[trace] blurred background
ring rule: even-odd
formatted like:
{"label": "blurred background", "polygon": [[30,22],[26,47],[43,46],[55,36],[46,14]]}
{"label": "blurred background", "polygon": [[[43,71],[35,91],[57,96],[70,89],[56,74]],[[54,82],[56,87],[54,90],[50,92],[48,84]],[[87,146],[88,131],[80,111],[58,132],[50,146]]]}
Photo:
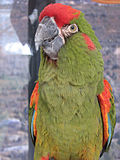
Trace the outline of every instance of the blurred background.
{"label": "blurred background", "polygon": [[[0,0],[0,160],[33,160],[33,146],[30,140],[28,132],[28,110],[29,98],[34,86],[34,82],[37,78],[37,74],[40,60],[39,56],[36,52],[34,46],[34,36],[38,22],[38,16],[41,11],[44,7],[50,3],[55,3],[55,0]],[[104,60],[104,67],[105,69],[104,74],[106,78],[111,84],[114,94],[115,98],[115,102],[117,113],[117,121],[114,136],[111,147],[109,153],[105,154],[102,160],[120,160],[120,95],[120,5],[101,4],[93,2],[90,0],[56,0],[57,3],[61,3],[69,5],[84,12],[86,18],[92,26],[102,46],[102,52]]]}

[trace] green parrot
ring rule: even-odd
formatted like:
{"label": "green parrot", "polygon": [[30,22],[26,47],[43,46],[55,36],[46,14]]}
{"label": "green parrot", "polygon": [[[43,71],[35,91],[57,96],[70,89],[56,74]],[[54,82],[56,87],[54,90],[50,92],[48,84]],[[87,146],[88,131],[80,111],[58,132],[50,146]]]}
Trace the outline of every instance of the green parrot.
{"label": "green parrot", "polygon": [[109,150],[114,131],[116,119],[114,100],[111,86],[103,77],[104,65],[102,55],[100,52],[101,46],[90,24],[86,20],[82,12],[66,5],[57,3],[55,4],[51,4],[44,8],[39,17],[39,24],[35,36],[35,43],[36,49],[41,48],[41,60],[38,77],[35,87],[31,96],[29,111],[29,124],[30,132],[34,145],[35,145],[34,160],[98,160],[103,153]]}

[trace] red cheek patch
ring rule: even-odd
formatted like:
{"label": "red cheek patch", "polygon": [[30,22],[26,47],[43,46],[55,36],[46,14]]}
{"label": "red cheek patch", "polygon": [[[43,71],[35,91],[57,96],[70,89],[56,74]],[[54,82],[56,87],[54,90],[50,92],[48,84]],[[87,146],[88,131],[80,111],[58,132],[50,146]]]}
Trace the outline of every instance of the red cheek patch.
{"label": "red cheek patch", "polygon": [[82,33],[82,37],[83,36],[86,43],[88,47],[88,49],[93,50],[97,49],[96,48],[93,42],[92,41],[86,34]]}

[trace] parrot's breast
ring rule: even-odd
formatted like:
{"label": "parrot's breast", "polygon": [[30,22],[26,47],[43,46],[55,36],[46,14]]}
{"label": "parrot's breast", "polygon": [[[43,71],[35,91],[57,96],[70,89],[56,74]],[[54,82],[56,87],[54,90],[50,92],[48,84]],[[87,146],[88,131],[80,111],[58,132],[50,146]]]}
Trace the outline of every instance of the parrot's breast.
{"label": "parrot's breast", "polygon": [[[96,89],[95,87],[91,85],[91,87],[85,86],[82,88],[73,86],[68,83],[64,84],[64,85],[60,83],[54,79],[55,80],[53,80],[41,85],[40,88],[39,111],[38,111],[39,131],[40,136],[44,141],[45,137],[46,137],[48,141],[46,143],[49,147],[53,149],[53,153],[57,156],[60,157],[64,155],[64,153],[67,157],[69,152],[69,156],[73,154],[75,156],[89,150],[95,151],[96,150],[100,152],[102,148],[102,123],[99,105],[98,104],[97,98],[95,94],[96,93]],[[57,148],[55,152],[54,150],[55,146]],[[63,158],[58,158],[61,159],[65,159]]]}

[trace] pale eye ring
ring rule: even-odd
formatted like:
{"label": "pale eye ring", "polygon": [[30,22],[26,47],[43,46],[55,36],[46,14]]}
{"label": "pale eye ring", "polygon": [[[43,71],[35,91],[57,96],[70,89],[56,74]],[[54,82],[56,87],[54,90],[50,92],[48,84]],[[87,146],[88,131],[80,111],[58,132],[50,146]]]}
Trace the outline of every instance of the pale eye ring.
{"label": "pale eye ring", "polygon": [[69,31],[72,33],[74,33],[78,32],[78,28],[76,24],[71,24],[69,27]]}

